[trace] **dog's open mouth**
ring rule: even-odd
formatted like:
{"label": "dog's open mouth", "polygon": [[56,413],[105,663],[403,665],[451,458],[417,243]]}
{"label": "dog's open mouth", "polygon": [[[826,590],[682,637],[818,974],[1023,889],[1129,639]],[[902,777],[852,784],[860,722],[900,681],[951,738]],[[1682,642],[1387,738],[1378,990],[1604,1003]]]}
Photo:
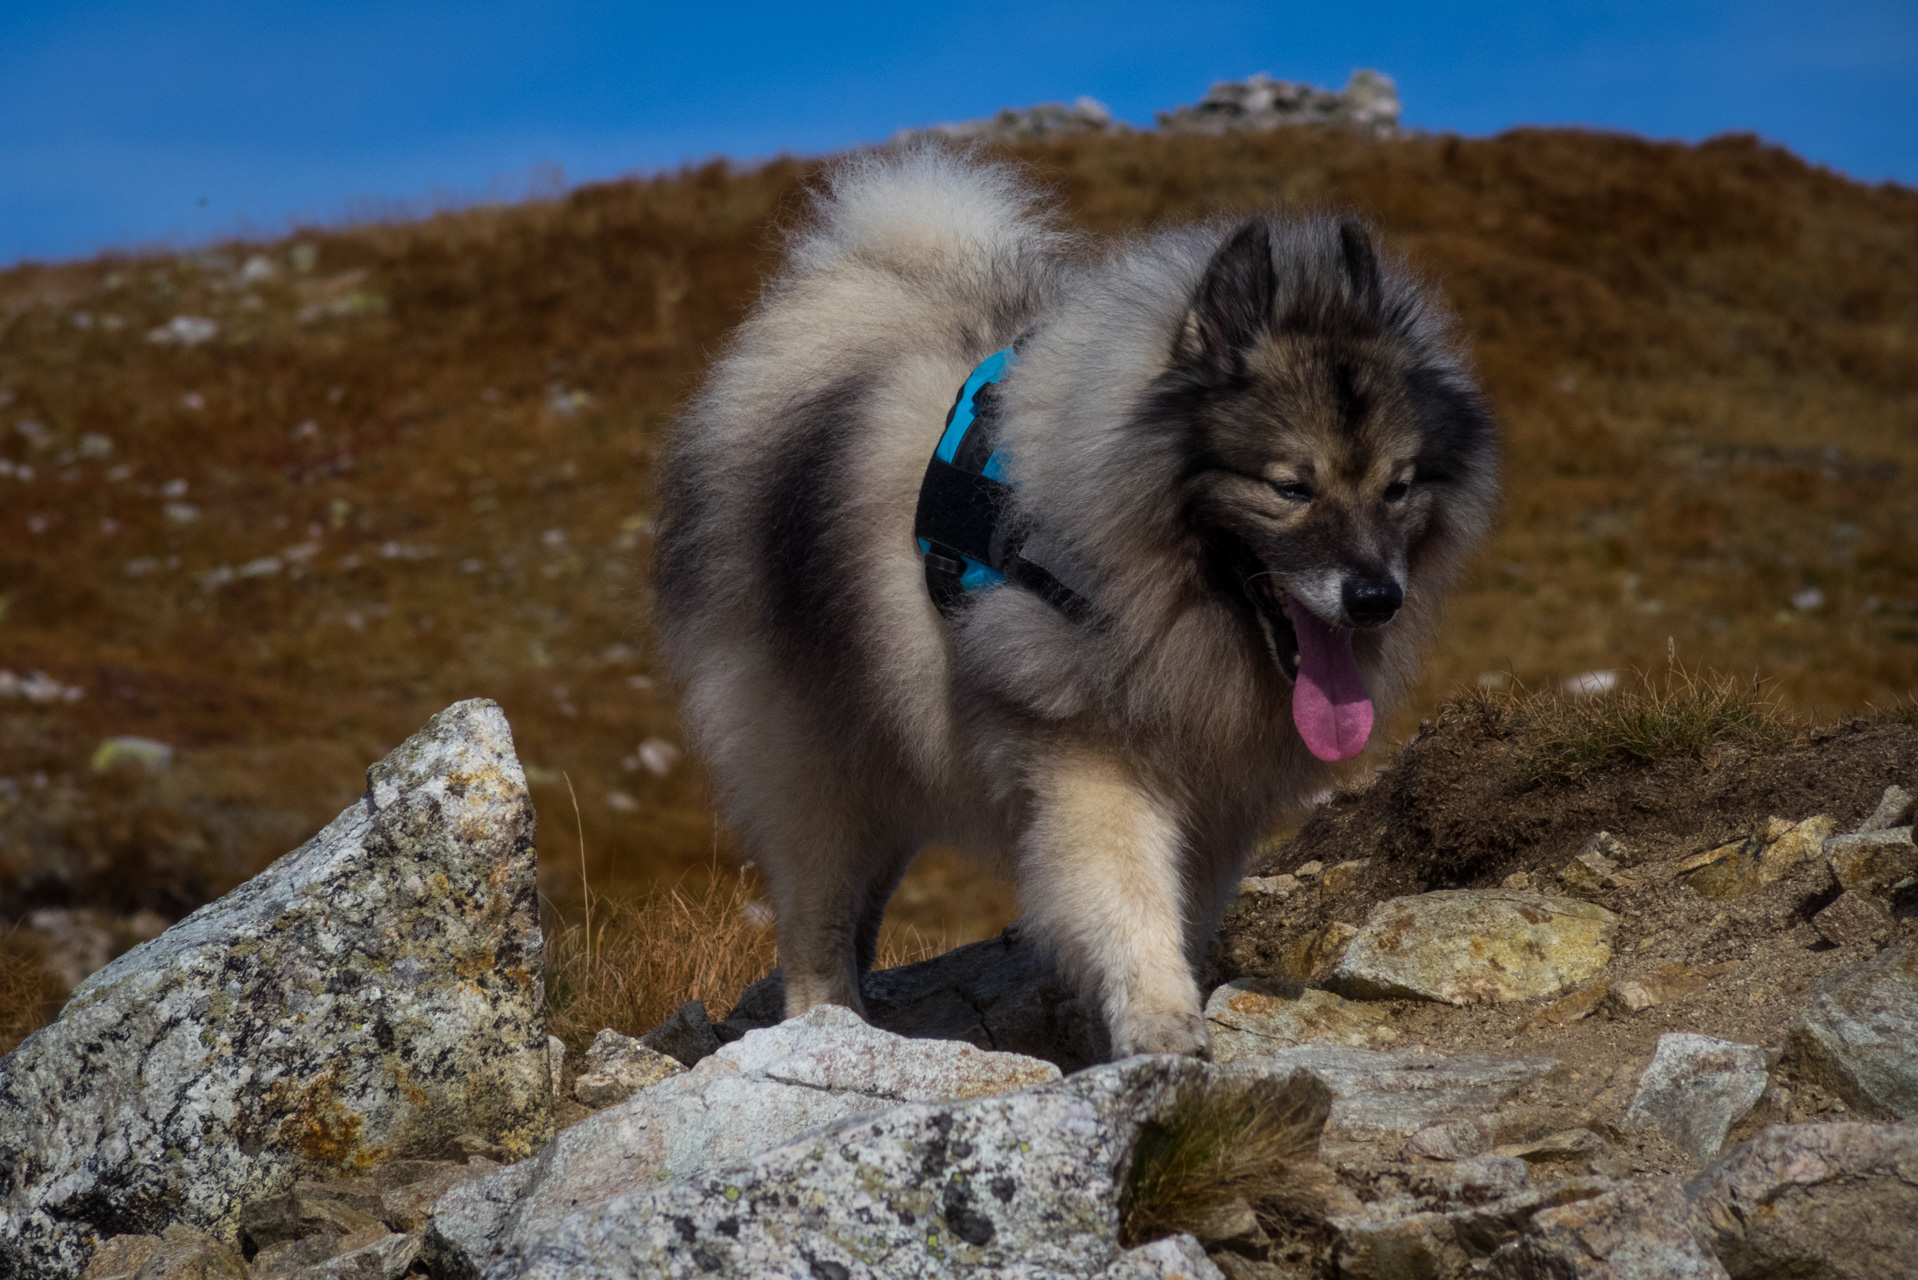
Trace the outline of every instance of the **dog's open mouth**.
{"label": "dog's open mouth", "polygon": [[1291,599],[1269,574],[1256,577],[1253,594],[1281,669],[1294,683],[1292,709],[1294,724],[1312,755],[1328,763],[1352,758],[1364,750],[1374,723],[1374,707],[1353,653],[1353,631],[1324,624],[1309,610]]}

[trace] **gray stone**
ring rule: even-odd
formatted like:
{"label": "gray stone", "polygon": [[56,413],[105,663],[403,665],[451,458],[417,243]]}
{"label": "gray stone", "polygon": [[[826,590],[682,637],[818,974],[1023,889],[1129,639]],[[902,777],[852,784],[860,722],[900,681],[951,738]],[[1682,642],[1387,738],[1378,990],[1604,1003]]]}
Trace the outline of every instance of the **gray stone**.
{"label": "gray stone", "polygon": [[1456,1120],[1429,1125],[1414,1132],[1406,1141],[1400,1152],[1400,1159],[1420,1159],[1444,1161],[1455,1161],[1485,1154],[1491,1150],[1492,1144],[1482,1125],[1473,1120]]}
{"label": "gray stone", "polygon": [[1330,1046],[1301,1046],[1233,1064],[1281,1073],[1303,1069],[1323,1081],[1334,1098],[1326,1135],[1352,1141],[1402,1140],[1434,1124],[1493,1115],[1523,1094],[1536,1089],[1563,1068],[1555,1059],[1507,1058],[1488,1055],[1463,1055],[1449,1058],[1422,1050],[1387,1052]]}
{"label": "gray stone", "polygon": [[1333,1216],[1326,1222],[1335,1239],[1334,1251],[1341,1280],[1401,1280],[1482,1274],[1487,1259],[1522,1236],[1540,1211],[1597,1197],[1611,1188],[1600,1179],[1569,1179],[1499,1195],[1461,1195],[1458,1208],[1445,1203],[1455,1197],[1440,1196],[1440,1207],[1427,1209],[1405,1201],[1376,1204],[1359,1212]]}
{"label": "gray stone", "polygon": [[549,1034],[547,1041],[548,1061],[552,1092],[557,1100],[562,1096],[564,1073],[564,1062],[566,1055],[566,1046],[559,1037]]}
{"label": "gray stone", "polygon": [[552,1133],[552,1103],[543,1002],[532,810],[504,716],[491,701],[455,704],[368,773],[369,791],[318,835],[241,887],[116,960],[80,986],[58,1020],[0,1062],[0,1272],[23,1277],[72,1277],[84,1264],[90,1216],[110,1208],[118,1229],[184,1222],[230,1241],[243,1205],[286,1189],[299,1177],[355,1168],[379,1159],[440,1155],[460,1133],[485,1133],[510,1154],[527,1154]]}
{"label": "gray stone", "polygon": [[1820,1083],[1867,1118],[1899,1119],[1918,1115],[1918,945],[1908,943],[1888,950],[1866,963],[1828,975],[1812,986],[1807,1004],[1794,1023],[1788,1037],[1788,1060],[1797,1071]]}
{"label": "gray stone", "polygon": [[1596,1195],[1534,1213],[1524,1235],[1492,1254],[1485,1273],[1503,1280],[1729,1280],[1725,1269],[1703,1244],[1698,1223],[1679,1183],[1668,1178],[1645,1178]]}
{"label": "gray stone", "polygon": [[387,1233],[370,1240],[342,1242],[349,1245],[330,1258],[291,1274],[288,1280],[397,1280],[406,1273],[421,1253],[421,1237],[415,1234]]}
{"label": "gray stone", "polygon": [[227,1243],[192,1228],[177,1224],[168,1227],[162,1235],[118,1235],[106,1241],[95,1254],[84,1275],[91,1280],[248,1280],[248,1268],[241,1254]]}
{"label": "gray stone", "polygon": [[[629,1193],[569,1213],[509,1248],[486,1272],[487,1280],[608,1280],[655,1275],[884,1277],[888,1280],[978,1274],[1016,1277],[1171,1276],[1196,1263],[1190,1252],[1134,1270],[1145,1258],[1121,1256],[1117,1239],[1120,1194],[1139,1127],[1165,1114],[1182,1091],[1210,1087],[1229,1071],[1189,1059],[1155,1055],[1090,1069],[1067,1080],[967,1102],[906,1104],[839,1122],[737,1164],[654,1190]],[[1290,1076],[1282,1086],[1323,1115],[1323,1088],[1307,1076]]]}
{"label": "gray stone", "polygon": [[261,1250],[318,1233],[341,1237],[372,1228],[383,1228],[383,1197],[377,1179],[367,1177],[320,1182],[302,1180],[287,1191],[248,1203],[238,1214],[238,1235],[252,1247]]}
{"label": "gray stone", "polygon": [[1814,916],[1811,922],[1821,938],[1837,947],[1858,944],[1881,943],[1889,939],[1894,922],[1889,906],[1886,902],[1862,890],[1848,890]]}
{"label": "gray stone", "polygon": [[1558,995],[1590,979],[1610,961],[1615,915],[1588,902],[1508,890],[1451,890],[1389,900],[1374,908],[1335,966],[1328,984],[1343,994],[1359,998],[1415,998],[1459,1004],[1521,1000]]}
{"label": "gray stone", "polygon": [[1824,849],[1829,858],[1833,881],[1841,891],[1854,889],[1883,890],[1918,872],[1918,846],[1914,845],[1910,825],[1862,833],[1837,836],[1824,841]]}
{"label": "gray stone", "polygon": [[1622,1123],[1627,1130],[1654,1128],[1701,1165],[1718,1153],[1731,1126],[1750,1112],[1763,1094],[1768,1081],[1768,1063],[1763,1048],[1687,1033],[1671,1033],[1659,1036],[1652,1060],[1642,1075]]}
{"label": "gray stone", "polygon": [[575,1082],[575,1098],[587,1106],[601,1108],[621,1102],[643,1089],[685,1072],[686,1068],[674,1057],[646,1046],[639,1040],[604,1028],[597,1035],[585,1055],[585,1070]]}
{"label": "gray stone", "polygon": [[1199,1242],[1190,1235],[1179,1234],[1123,1251],[1112,1264],[1098,1274],[1098,1280],[1228,1280],[1220,1269],[1206,1254]]}
{"label": "gray stone", "polygon": [[872,1027],[849,1010],[829,1005],[769,1028],[752,1032],[681,1073],[569,1128],[531,1160],[456,1188],[437,1206],[428,1250],[437,1266],[453,1274],[472,1274],[503,1250],[546,1229],[565,1214],[732,1164],[820,1126],[913,1100],[981,1098],[1059,1079],[1057,1068],[1040,1060],[980,1050],[959,1042],[907,1039]]}
{"label": "gray stone", "polygon": [[668,1020],[639,1039],[639,1043],[649,1049],[672,1057],[684,1066],[690,1068],[720,1048],[721,1040],[710,1021],[704,1002],[694,1000],[683,1003]]}
{"label": "gray stone", "polygon": [[463,1164],[449,1161],[397,1161],[380,1166],[376,1172],[376,1180],[380,1188],[380,1217],[393,1231],[405,1233],[423,1232],[429,1227],[433,1205],[455,1186],[492,1172],[499,1167],[490,1161],[476,1158]]}
{"label": "gray stone", "polygon": [[1353,72],[1344,91],[1335,92],[1296,82],[1280,81],[1260,72],[1244,80],[1215,83],[1199,103],[1156,113],[1160,130],[1167,133],[1211,135],[1260,131],[1305,124],[1347,127],[1378,138],[1396,134],[1402,105],[1391,77],[1366,69]]}
{"label": "gray stone", "polygon": [[1204,1014],[1211,1026],[1213,1061],[1228,1062],[1306,1043],[1326,1043],[1368,1048],[1384,1046],[1398,1039],[1389,1010],[1378,1005],[1345,1000],[1330,992],[1244,977],[1217,988],[1207,1002]]}
{"label": "gray stone", "polygon": [[1855,830],[1860,833],[1865,833],[1889,829],[1909,822],[1913,816],[1913,795],[1904,788],[1894,784],[1886,787],[1878,804],[1871,815]]}
{"label": "gray stone", "polygon": [[909,145],[935,140],[966,142],[996,141],[1013,143],[1077,135],[1127,131],[1127,126],[1114,120],[1106,105],[1083,95],[1071,104],[1049,102],[1023,108],[1004,108],[987,118],[902,131],[891,140],[892,145]]}
{"label": "gray stone", "polygon": [[1718,1257],[1736,1280],[1791,1276],[1800,1280],[1874,1280],[1911,1274],[1918,1251],[1918,1127],[1847,1123],[1775,1126],[1733,1149],[1689,1185],[1687,1193]]}

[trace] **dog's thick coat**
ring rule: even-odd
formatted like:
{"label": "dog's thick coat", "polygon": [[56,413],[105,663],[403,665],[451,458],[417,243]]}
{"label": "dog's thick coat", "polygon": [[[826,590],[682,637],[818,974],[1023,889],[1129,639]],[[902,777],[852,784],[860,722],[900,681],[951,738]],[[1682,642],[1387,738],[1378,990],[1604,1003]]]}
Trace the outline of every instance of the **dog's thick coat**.
{"label": "dog's thick coat", "polygon": [[[1495,432],[1444,323],[1401,267],[1380,259],[1357,222],[1279,215],[1164,232],[1100,248],[1058,231],[1018,172],[935,149],[851,159],[830,172],[781,272],[733,339],[681,424],[666,470],[657,552],[658,617],[670,661],[685,685],[685,718],[776,898],[788,1015],[827,1001],[857,1008],[886,901],[915,850],[932,840],[1013,854],[1026,921],[1106,1016],[1115,1052],[1207,1050],[1194,969],[1254,837],[1334,779],[1323,760],[1356,753],[1380,704],[1404,690],[1446,582],[1489,521],[1495,499]],[[955,392],[982,357],[1018,339],[1021,361],[1001,384],[1001,433],[1029,546],[1091,601],[1094,616],[1078,623],[1016,585],[975,592],[951,623],[934,610],[912,531],[918,488]]]}

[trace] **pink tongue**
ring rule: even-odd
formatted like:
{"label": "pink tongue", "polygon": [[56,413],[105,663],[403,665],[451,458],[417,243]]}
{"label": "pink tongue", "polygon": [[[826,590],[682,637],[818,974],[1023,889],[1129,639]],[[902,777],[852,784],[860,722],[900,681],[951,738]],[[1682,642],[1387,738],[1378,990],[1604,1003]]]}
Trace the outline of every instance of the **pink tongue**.
{"label": "pink tongue", "polygon": [[1328,763],[1352,758],[1362,751],[1373,727],[1374,709],[1353,655],[1351,631],[1326,626],[1303,607],[1288,604],[1286,612],[1293,625],[1299,647],[1299,668],[1292,699],[1293,718],[1300,736],[1313,755]]}

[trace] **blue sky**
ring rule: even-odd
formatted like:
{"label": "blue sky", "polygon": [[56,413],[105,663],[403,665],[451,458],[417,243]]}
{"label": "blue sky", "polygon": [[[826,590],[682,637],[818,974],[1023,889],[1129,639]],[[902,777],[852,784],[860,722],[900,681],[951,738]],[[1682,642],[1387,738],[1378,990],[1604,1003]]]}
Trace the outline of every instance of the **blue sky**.
{"label": "blue sky", "polygon": [[1132,123],[1149,124],[1154,110],[1196,100],[1211,81],[1259,72],[1338,86],[1355,66],[1378,67],[1398,79],[1409,125],[1476,135],[1524,124],[1579,124],[1687,140],[1746,129],[1861,179],[1918,185],[1918,1],[1615,3],[1316,4],[1195,2],[836,4],[429,3],[0,1],[0,261],[72,257],[116,246],[187,245],[230,234],[280,235],[296,221],[325,221],[525,193],[561,169],[569,183],[673,167],[691,159],[825,153],[915,125],[985,115],[1000,106],[1094,95]]}

